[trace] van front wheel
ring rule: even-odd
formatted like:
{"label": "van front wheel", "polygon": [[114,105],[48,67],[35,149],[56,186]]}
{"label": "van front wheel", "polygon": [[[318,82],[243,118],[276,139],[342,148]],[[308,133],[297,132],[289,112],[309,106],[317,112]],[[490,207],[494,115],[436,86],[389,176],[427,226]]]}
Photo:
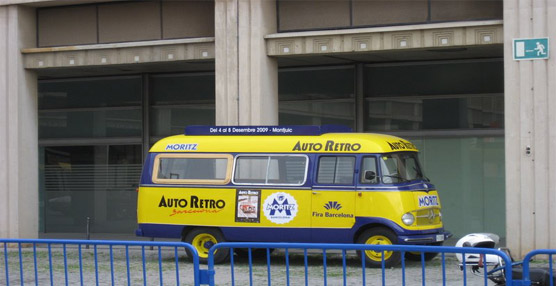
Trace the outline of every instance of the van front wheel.
{"label": "van front wheel", "polygon": [[[366,250],[357,252],[359,256],[364,255],[366,264],[371,267],[377,268],[382,267],[382,261],[384,258],[384,265],[388,268],[398,265],[401,260],[401,254],[397,251],[384,251]],[[397,240],[397,236],[389,229],[382,227],[379,227],[366,230],[359,236],[356,242],[359,244],[386,245],[393,245]]]}
{"label": "van front wheel", "polygon": [[[414,261],[421,261],[421,252],[407,252],[405,253],[405,257],[407,260]],[[424,259],[425,261],[429,261],[435,258],[438,254],[437,252],[425,252],[424,255]],[[442,246],[443,244],[443,242],[437,242],[439,243],[434,243],[430,245],[437,246]]]}
{"label": "van front wheel", "polygon": [[[197,251],[199,258],[199,262],[205,264],[208,262],[208,256],[210,248],[214,245],[218,243],[224,242],[225,240],[222,234],[218,229],[210,228],[195,228],[188,233],[185,238],[184,242],[191,244]],[[214,263],[216,264],[224,262],[228,257],[229,253],[229,249],[225,248],[221,248],[216,250],[214,254]],[[191,259],[193,254],[186,248],[187,255]]]}

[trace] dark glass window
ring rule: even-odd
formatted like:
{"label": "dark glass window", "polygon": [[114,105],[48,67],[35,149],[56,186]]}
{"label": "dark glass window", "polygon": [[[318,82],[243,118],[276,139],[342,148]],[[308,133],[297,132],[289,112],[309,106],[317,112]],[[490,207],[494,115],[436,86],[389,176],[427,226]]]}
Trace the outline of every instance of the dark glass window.
{"label": "dark glass window", "polygon": [[[161,137],[175,133],[183,133],[183,128],[188,124],[214,124],[214,73],[157,75],[146,79],[152,81],[150,90],[144,90],[145,83],[142,76],[129,76],[40,80],[38,89],[40,162],[40,232],[85,232],[88,217],[92,233],[133,233],[136,223],[136,189],[141,174],[143,147],[140,143],[149,137],[149,131]],[[148,116],[152,121],[152,130],[144,127],[144,102],[151,102]]]}
{"label": "dark glass window", "polygon": [[43,110],[50,109],[83,108],[104,107],[140,106],[141,102],[141,77],[114,77],[112,78],[93,78],[39,81],[38,89],[39,109]]}
{"label": "dark glass window", "polygon": [[41,161],[44,195],[44,232],[85,232],[88,217],[90,219],[91,232],[120,233],[131,233],[135,227],[136,221],[136,194],[135,190],[140,177],[142,166],[142,149],[140,145],[104,145],[100,146],[77,146],[43,147],[41,151],[44,157]]}
{"label": "dark glass window", "polygon": [[354,79],[354,67],[343,67],[341,68],[307,69],[283,70],[279,71],[279,122],[283,125],[308,125],[339,124],[355,128],[355,102]]}
{"label": "dark glass window", "polygon": [[91,138],[114,137],[139,137],[142,133],[142,115],[141,111],[142,93],[141,88],[142,82],[140,77],[115,77],[113,78],[93,78],[46,81],[39,81],[39,138],[43,139],[52,138]]}
{"label": "dark glass window", "polygon": [[374,131],[462,129],[504,129],[504,100],[503,63],[500,59],[495,61],[485,61],[453,63],[430,63],[399,65],[369,66],[365,68],[364,80],[365,90],[365,130]]}
{"label": "dark glass window", "polygon": [[183,134],[185,127],[189,125],[214,125],[215,121],[215,80],[214,73],[203,73],[199,74],[187,74],[157,75],[151,77],[151,95],[150,118],[151,136],[161,137],[178,134]]}

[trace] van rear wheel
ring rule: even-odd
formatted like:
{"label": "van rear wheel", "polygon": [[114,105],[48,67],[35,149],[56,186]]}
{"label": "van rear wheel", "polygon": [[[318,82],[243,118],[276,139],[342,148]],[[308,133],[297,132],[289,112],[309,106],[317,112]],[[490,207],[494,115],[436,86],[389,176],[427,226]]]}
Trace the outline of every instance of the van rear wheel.
{"label": "van rear wheel", "polygon": [[[212,246],[218,243],[225,242],[225,240],[222,234],[218,229],[210,228],[195,228],[188,233],[184,239],[184,242],[191,244],[197,251],[199,258],[199,262],[205,264],[208,262],[209,251]],[[224,262],[228,258],[229,254],[229,249],[225,248],[221,248],[216,250],[214,254],[214,263],[217,264]],[[186,248],[187,255],[191,259],[193,254]]]}
{"label": "van rear wheel", "polygon": [[[366,264],[370,267],[378,268],[382,267],[382,261],[384,257],[384,266],[388,268],[398,265],[401,260],[401,254],[397,251],[384,251],[366,250],[357,252],[360,258],[364,255]],[[379,227],[366,230],[359,236],[356,242],[359,244],[386,245],[393,245],[397,240],[396,234],[389,229],[384,227]]]}

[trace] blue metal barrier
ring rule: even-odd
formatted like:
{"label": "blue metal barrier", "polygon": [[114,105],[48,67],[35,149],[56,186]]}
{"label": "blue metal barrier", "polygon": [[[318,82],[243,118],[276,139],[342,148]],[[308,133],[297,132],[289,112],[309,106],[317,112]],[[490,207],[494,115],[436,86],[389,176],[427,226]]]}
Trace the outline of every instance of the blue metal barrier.
{"label": "blue metal barrier", "polygon": [[[54,285],[121,285],[125,280],[128,286],[140,284],[147,285],[181,285],[185,283],[196,286],[201,284],[199,265],[199,260],[196,249],[187,243],[124,241],[77,240],[27,239],[0,239],[0,255],[3,261],[5,280],[0,276],[0,285],[20,284],[39,285],[49,284]],[[180,263],[178,252],[185,256],[185,247],[193,254],[191,258],[192,264]],[[173,269],[164,270],[162,266],[173,260]],[[188,271],[192,274],[182,278],[179,274]],[[146,252],[145,247],[152,249]]]}
{"label": "blue metal barrier", "polygon": [[[363,254],[356,264],[347,266],[346,251],[363,251],[370,250],[382,252],[384,258],[384,251],[400,251],[402,259],[407,252],[416,253],[421,253],[420,273],[415,273],[415,267],[412,268],[411,276],[413,281],[416,275],[420,275],[422,285],[426,285],[427,273],[424,253],[436,252],[440,255],[441,283],[435,280],[434,285],[447,285],[446,268],[446,254],[463,254],[463,265],[466,265],[466,254],[475,254],[484,255],[489,254],[498,256],[504,261],[507,285],[512,285],[511,259],[503,252],[495,249],[458,247],[399,245],[374,245],[352,244],[323,244],[301,243],[220,243],[215,245],[210,249],[208,259],[208,285],[215,285],[215,275],[223,270],[214,268],[214,253],[219,249],[228,248],[232,254],[236,249],[247,249],[248,257],[247,266],[242,266],[242,277],[248,277],[248,281],[242,281],[239,285],[258,285],[265,284],[272,285],[272,275],[270,249],[284,249],[285,274],[281,272],[280,285],[285,281],[287,285],[304,283],[304,285],[309,285],[309,275],[308,250],[319,250],[322,255],[322,262],[318,270],[322,272],[322,281],[318,285],[328,285],[331,267],[326,264],[331,250],[341,250],[341,285],[366,285],[368,278],[367,272],[378,271],[373,273],[373,278],[380,274],[382,286],[387,284],[387,271],[389,275],[394,271],[400,271],[395,273],[396,285],[406,285],[408,276],[407,262],[403,258],[399,270],[385,269],[383,260],[381,269],[366,269],[365,260]],[[292,250],[297,250],[303,257],[302,269],[303,275],[299,275],[300,269],[296,269],[296,281],[292,281],[291,273],[294,269],[290,267],[290,258]],[[264,268],[254,270],[252,253],[254,249],[266,249],[266,260],[258,264],[266,264]],[[225,279],[227,283],[231,282],[231,285],[236,285],[235,269],[237,264],[233,255],[230,255],[230,280]],[[467,285],[467,270],[464,266],[462,270],[463,280],[463,285]],[[488,284],[487,271],[483,271],[483,286]],[[254,281],[253,274],[260,276],[259,281]],[[266,271],[266,278],[262,279],[261,272]],[[352,274],[356,268],[360,273],[356,275]],[[331,285],[338,285],[340,281],[333,281]],[[357,282],[353,281],[354,276],[360,277]],[[339,274],[335,272],[332,276],[339,278]],[[352,279],[348,283],[348,276]],[[260,280],[266,280],[266,284]],[[302,276],[302,281],[298,280]]]}
{"label": "blue metal barrier", "polygon": [[[480,277],[468,284],[468,270],[462,266],[460,277],[454,277],[453,269],[447,271],[447,264],[456,267],[460,263],[453,258],[453,254],[462,254],[462,264],[466,265],[466,254],[497,255],[504,266],[496,269],[504,271],[505,285],[531,285],[531,275],[535,268],[530,267],[531,258],[537,255],[548,255],[549,285],[554,286],[553,259],[556,250],[536,250],[529,253],[517,268],[508,255],[501,251],[487,248],[393,245],[283,243],[220,243],[210,248],[207,269],[200,270],[198,254],[194,247],[186,243],[123,241],[0,239],[0,277],[0,285],[138,285],[216,285],[216,278],[221,279],[227,284],[236,285],[236,280],[240,279],[239,285],[251,285],[274,284],[287,285],[298,284],[311,285],[315,283],[315,271],[318,285],[364,285],[375,280],[377,285],[428,285],[488,285],[488,274],[493,272],[483,269]],[[364,257],[354,258],[351,252],[369,250],[380,252],[399,251],[402,258],[408,253],[420,253],[421,262],[410,262],[402,259],[400,267],[387,269],[383,260],[381,269],[367,269]],[[229,264],[214,266],[214,254],[217,250],[226,248],[232,252],[242,249],[248,254],[245,259],[231,255]],[[185,256],[182,248],[187,249],[192,253],[192,263],[180,263],[180,253]],[[425,263],[425,253],[439,253],[437,259]],[[284,255],[270,255],[273,249],[280,250]],[[264,254],[264,259],[255,256],[255,250]],[[513,281],[511,273],[522,276]]]}
{"label": "blue metal barrier", "polygon": [[548,260],[549,282],[549,286],[554,286],[553,259],[553,255],[556,254],[556,249],[540,249],[532,251],[525,256],[523,262],[523,270],[522,285],[531,285],[531,270],[530,263],[533,257],[539,255],[548,255]]}

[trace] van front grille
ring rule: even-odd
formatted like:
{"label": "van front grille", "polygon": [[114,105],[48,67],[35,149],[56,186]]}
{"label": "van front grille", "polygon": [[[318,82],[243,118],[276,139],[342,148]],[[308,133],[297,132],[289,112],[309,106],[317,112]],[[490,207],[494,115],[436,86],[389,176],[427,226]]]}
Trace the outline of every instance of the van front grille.
{"label": "van front grille", "polygon": [[439,208],[429,208],[420,210],[414,212],[416,220],[416,224],[419,226],[440,224],[442,221],[441,213]]}

